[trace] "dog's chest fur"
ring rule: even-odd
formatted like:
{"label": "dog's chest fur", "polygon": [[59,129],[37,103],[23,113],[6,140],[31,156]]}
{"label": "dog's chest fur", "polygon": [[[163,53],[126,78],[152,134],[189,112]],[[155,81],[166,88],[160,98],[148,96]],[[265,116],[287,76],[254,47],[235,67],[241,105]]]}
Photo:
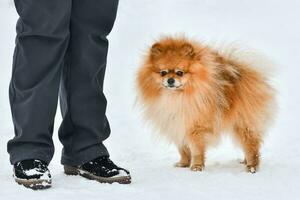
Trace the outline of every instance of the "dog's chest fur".
{"label": "dog's chest fur", "polygon": [[154,128],[157,129],[160,135],[165,137],[168,140],[178,145],[185,143],[185,137],[188,130],[191,127],[192,123],[196,121],[199,116],[199,111],[195,110],[195,106],[190,104],[192,103],[187,101],[183,95],[175,95],[172,92],[163,94],[146,108],[146,114],[148,119],[154,124]]}

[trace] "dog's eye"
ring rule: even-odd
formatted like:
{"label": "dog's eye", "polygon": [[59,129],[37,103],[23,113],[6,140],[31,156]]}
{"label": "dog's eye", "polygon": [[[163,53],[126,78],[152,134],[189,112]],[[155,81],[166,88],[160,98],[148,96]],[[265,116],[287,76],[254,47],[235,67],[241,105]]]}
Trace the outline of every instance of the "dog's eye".
{"label": "dog's eye", "polygon": [[161,70],[163,71],[160,71],[160,75],[163,76],[167,75],[168,73],[169,72],[165,70]]}
{"label": "dog's eye", "polygon": [[179,76],[183,76],[184,72],[182,71],[176,71],[176,75]]}

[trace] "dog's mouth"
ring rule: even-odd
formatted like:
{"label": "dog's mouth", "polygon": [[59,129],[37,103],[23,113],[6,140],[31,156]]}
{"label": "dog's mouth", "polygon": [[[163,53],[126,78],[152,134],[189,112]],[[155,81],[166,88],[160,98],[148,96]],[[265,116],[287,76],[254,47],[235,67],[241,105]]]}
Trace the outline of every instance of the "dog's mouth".
{"label": "dog's mouth", "polygon": [[182,84],[178,85],[168,85],[170,84],[166,85],[162,84],[165,89],[174,90],[180,89],[184,86]]}

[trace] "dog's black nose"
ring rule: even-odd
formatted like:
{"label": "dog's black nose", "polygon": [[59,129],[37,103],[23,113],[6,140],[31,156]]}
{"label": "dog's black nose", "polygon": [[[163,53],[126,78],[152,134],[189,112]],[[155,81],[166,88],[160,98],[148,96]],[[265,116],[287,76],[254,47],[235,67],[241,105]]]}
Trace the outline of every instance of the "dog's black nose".
{"label": "dog's black nose", "polygon": [[175,83],[175,79],[173,78],[169,78],[167,81],[169,85],[173,85]]}

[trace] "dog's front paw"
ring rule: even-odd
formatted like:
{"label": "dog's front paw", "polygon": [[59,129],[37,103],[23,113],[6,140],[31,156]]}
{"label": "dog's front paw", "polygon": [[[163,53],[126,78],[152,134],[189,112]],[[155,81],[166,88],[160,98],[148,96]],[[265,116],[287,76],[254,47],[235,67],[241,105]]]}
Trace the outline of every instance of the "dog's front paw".
{"label": "dog's front paw", "polygon": [[204,165],[198,164],[194,164],[189,168],[193,171],[203,171],[204,169]]}
{"label": "dog's front paw", "polygon": [[248,165],[246,166],[247,168],[247,172],[252,173],[252,174],[256,173],[257,169],[257,167],[255,166]]}
{"label": "dog's front paw", "polygon": [[190,166],[190,163],[178,162],[174,164],[174,167],[182,168],[186,168]]}

